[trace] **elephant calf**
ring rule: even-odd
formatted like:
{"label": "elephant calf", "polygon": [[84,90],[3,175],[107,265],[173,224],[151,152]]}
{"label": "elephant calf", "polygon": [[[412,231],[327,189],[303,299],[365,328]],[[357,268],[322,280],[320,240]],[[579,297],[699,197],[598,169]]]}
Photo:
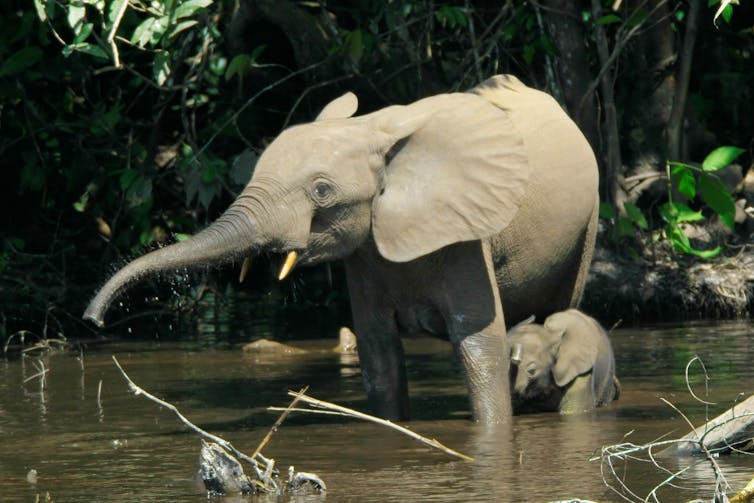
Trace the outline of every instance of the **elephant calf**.
{"label": "elephant calf", "polygon": [[513,327],[507,336],[511,350],[511,390],[514,413],[557,411],[564,413],[575,413],[587,411],[599,406],[605,405],[618,398],[620,387],[615,372],[615,360],[611,344],[606,332],[596,320],[575,309],[555,313],[545,319],[544,325],[533,323],[531,319]]}

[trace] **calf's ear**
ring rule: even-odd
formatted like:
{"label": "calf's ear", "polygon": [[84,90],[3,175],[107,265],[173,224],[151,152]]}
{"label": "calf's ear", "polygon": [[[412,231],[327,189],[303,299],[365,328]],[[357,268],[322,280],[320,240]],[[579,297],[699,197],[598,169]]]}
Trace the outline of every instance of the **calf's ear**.
{"label": "calf's ear", "polygon": [[579,319],[572,317],[567,311],[553,314],[545,320],[545,326],[548,330],[561,333],[561,342],[557,352],[552,370],[553,377],[557,386],[562,387],[566,386],[579,376],[591,371],[597,358],[598,348],[598,342],[590,324],[584,323]]}

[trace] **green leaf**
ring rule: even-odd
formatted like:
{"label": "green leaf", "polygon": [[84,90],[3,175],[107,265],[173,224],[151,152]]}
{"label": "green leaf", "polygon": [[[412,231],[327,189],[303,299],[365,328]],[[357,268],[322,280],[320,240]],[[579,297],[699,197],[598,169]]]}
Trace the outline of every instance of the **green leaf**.
{"label": "green leaf", "polygon": [[9,56],[0,66],[0,77],[18,74],[33,66],[42,59],[43,53],[39,47],[31,46],[22,49]]}
{"label": "green leaf", "polygon": [[704,220],[704,217],[701,211],[697,211],[693,210],[686,205],[679,203],[674,203],[675,211],[675,215],[676,221],[680,223],[685,222],[694,222]]}
{"label": "green leaf", "polygon": [[21,171],[21,186],[22,190],[28,190],[34,192],[41,190],[44,187],[47,180],[47,175],[44,170],[37,160],[36,156],[29,154],[23,156],[25,162]]}
{"label": "green leaf", "polygon": [[707,259],[712,258],[718,255],[722,252],[722,246],[718,246],[713,249],[707,250],[698,250],[694,248],[690,247],[687,253],[694,255]]}
{"label": "green leaf", "polygon": [[640,209],[635,205],[631,203],[625,202],[624,206],[627,215],[631,222],[640,228],[645,230],[649,228],[645,217]]}
{"label": "green leaf", "polygon": [[137,171],[132,169],[125,169],[121,174],[119,179],[119,183],[121,190],[126,190],[132,185],[135,180],[139,175]]}
{"label": "green leaf", "polygon": [[25,247],[25,242],[26,241],[21,238],[13,237],[7,239],[7,244],[17,249],[18,250],[23,250]]}
{"label": "green leaf", "polygon": [[73,43],[74,45],[82,43],[89,37],[93,30],[93,23],[87,23],[83,25],[80,33],[74,38]]}
{"label": "green leaf", "polygon": [[534,46],[529,44],[530,45],[525,45],[523,52],[523,58],[527,65],[531,65],[535,56],[536,50]]}
{"label": "green leaf", "polygon": [[45,22],[47,19],[47,15],[44,4],[44,0],[34,0],[34,4],[37,15],[40,21]]}
{"label": "green leaf", "polygon": [[71,44],[64,47],[62,51],[63,55],[67,57],[74,52],[80,52],[105,60],[109,60],[109,56],[100,46],[88,43],[80,43],[78,44]]}
{"label": "green leaf", "polygon": [[192,108],[198,107],[207,104],[209,101],[209,97],[205,94],[197,94],[187,99],[184,105],[187,107]]}
{"label": "green leaf", "polygon": [[171,74],[170,61],[170,53],[166,51],[157,51],[153,63],[153,75],[155,80],[159,86],[163,86],[166,82]]}
{"label": "green leaf", "polygon": [[153,46],[157,44],[166,30],[170,23],[169,17],[165,16],[160,17],[151,17],[140,23],[134,31],[131,37],[131,42],[136,45],[143,48],[148,44]]}
{"label": "green leaf", "polygon": [[171,39],[176,36],[181,32],[198,24],[198,20],[186,20],[188,21],[183,21],[174,26],[170,31],[167,37]]}
{"label": "green leaf", "polygon": [[721,169],[732,163],[736,158],[742,154],[746,150],[733,146],[721,146],[707,155],[702,164],[702,169],[707,172]]}
{"label": "green leaf", "polygon": [[74,34],[78,35],[81,31],[82,26],[84,22],[86,14],[86,8],[82,5],[77,5],[71,2],[68,7],[67,21],[69,25],[73,30]]}
{"label": "green leaf", "polygon": [[449,6],[440,6],[435,12],[435,17],[440,24],[444,27],[448,27],[453,29],[457,26],[468,27],[468,18],[464,9],[459,7]]}
{"label": "green leaf", "polygon": [[674,224],[669,224],[666,228],[666,234],[674,249],[688,254],[692,248],[688,237],[681,228]]}
{"label": "green leaf", "polygon": [[364,51],[363,36],[362,31],[358,29],[349,33],[346,40],[346,44],[349,56],[354,65],[358,64],[362,57]]}
{"label": "green leaf", "polygon": [[240,77],[244,76],[254,64],[266,47],[266,45],[260,45],[253,50],[251,54],[240,54],[235,56],[228,65],[224,74],[226,81],[237,75]]}
{"label": "green leaf", "polygon": [[201,205],[207,210],[215,196],[219,194],[220,188],[220,184],[215,184],[207,185],[209,184],[200,183],[198,187],[198,199]]}
{"label": "green leaf", "polygon": [[671,172],[671,180],[676,186],[679,192],[688,200],[693,200],[696,196],[696,179],[691,169],[685,166],[675,166]]}
{"label": "green leaf", "polygon": [[174,236],[175,240],[179,242],[182,241],[184,241],[190,238],[191,237],[189,234],[181,233],[175,233]]}
{"label": "green leaf", "polygon": [[596,21],[597,26],[598,25],[606,25],[611,24],[618,23],[622,22],[622,19],[618,16],[614,14],[607,14]]}
{"label": "green leaf", "polygon": [[658,211],[662,219],[669,224],[676,224],[677,211],[674,204],[669,202],[660,206]]}
{"label": "green leaf", "polygon": [[253,63],[255,63],[267,47],[267,45],[266,44],[262,44],[256,47],[255,47],[251,54],[251,59]]}
{"label": "green leaf", "polygon": [[613,207],[610,203],[605,202],[601,202],[599,208],[599,217],[605,219],[609,220],[615,218],[615,211]]}
{"label": "green leaf", "polygon": [[712,258],[720,254],[722,247],[718,246],[713,249],[707,250],[699,250],[692,247],[688,237],[678,225],[668,225],[666,228],[666,233],[674,249],[681,252],[697,256],[704,259]]}
{"label": "green leaf", "polygon": [[634,227],[630,218],[625,217],[621,216],[618,220],[616,228],[617,228],[618,237],[621,238],[629,237],[633,236],[635,232]]}
{"label": "green leaf", "polygon": [[251,60],[250,56],[247,54],[239,54],[234,57],[229,64],[225,72],[225,79],[230,80],[233,76],[237,75],[241,77],[247,72],[250,66]]}
{"label": "green leaf", "polygon": [[82,213],[85,211],[90,195],[88,191],[86,191],[80,198],[80,199],[73,204],[75,211]]}
{"label": "green leaf", "polygon": [[213,163],[207,163],[204,167],[202,171],[201,181],[206,184],[210,184],[217,179],[217,171]]}
{"label": "green leaf", "polygon": [[668,202],[660,206],[659,211],[661,217],[668,223],[673,225],[684,222],[693,222],[703,220],[704,217],[701,211],[696,211],[683,204],[679,203]]}
{"label": "green leaf", "polygon": [[732,4],[731,6],[730,4],[725,6],[721,14],[726,23],[730,24],[730,22],[732,18],[733,11]]}
{"label": "green leaf", "polygon": [[150,17],[139,24],[132,34],[130,42],[142,48],[151,41],[157,19],[157,18]]}
{"label": "green leaf", "polygon": [[732,229],[734,228],[735,204],[732,196],[717,177],[702,173],[699,178],[698,185],[701,196],[704,202],[714,211],[718,214],[722,222],[727,226]]}
{"label": "green leaf", "polygon": [[244,186],[250,179],[258,159],[258,155],[253,149],[245,149],[233,163],[229,174],[232,181],[237,185]]}
{"label": "green leaf", "polygon": [[128,0],[112,0],[108,10],[108,24],[107,22],[108,29],[111,29],[118,19],[121,9],[128,7],[127,6]]}
{"label": "green leaf", "polygon": [[174,19],[176,20],[191,16],[197,11],[202,8],[205,8],[209,6],[213,3],[213,0],[189,0],[184,2],[177,7],[174,12]]}
{"label": "green leaf", "polygon": [[129,187],[126,192],[126,201],[129,207],[133,208],[149,202],[151,200],[152,192],[152,182],[150,179],[140,176],[138,176]]}

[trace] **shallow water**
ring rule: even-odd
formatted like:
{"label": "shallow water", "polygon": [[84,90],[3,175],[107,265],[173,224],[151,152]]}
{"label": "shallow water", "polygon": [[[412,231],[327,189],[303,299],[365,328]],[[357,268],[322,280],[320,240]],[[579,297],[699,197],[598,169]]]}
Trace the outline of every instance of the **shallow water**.
{"label": "shallow water", "polygon": [[[579,498],[604,502],[625,501],[604,484],[599,461],[588,461],[602,446],[622,442],[627,433],[630,441],[640,445],[670,433],[670,438],[681,436],[689,429],[678,413],[659,399],[668,399],[697,425],[727,408],[740,392],[748,396],[754,388],[752,324],[727,324],[616,330],[612,336],[623,390],[619,401],[590,415],[576,416],[541,414],[517,417],[507,426],[486,429],[470,422],[464,386],[448,343],[424,338],[406,341],[413,416],[410,428],[476,458],[474,462],[461,462],[378,425],[297,413],[286,421],[263,452],[285,470],[291,463],[298,470],[316,472],[328,485],[327,495],[296,499],[303,501],[489,501],[532,502]],[[299,343],[313,351],[305,356],[281,358],[244,355],[239,348],[199,350],[180,343],[124,342],[93,346],[83,350],[83,363],[77,352],[56,353],[42,358],[48,376],[45,389],[34,375],[40,369],[38,357],[0,359],[0,501],[44,501],[47,492],[54,501],[151,501],[206,502],[202,487],[193,480],[198,467],[199,439],[170,412],[141,397],[133,396],[110,358],[115,355],[137,385],[174,404],[196,424],[231,441],[238,448],[250,454],[278,415],[265,407],[288,404],[287,390],[309,385],[311,396],[367,411],[356,363],[326,350],[336,342],[332,339]],[[715,478],[707,462],[687,470],[676,486],[659,491],[659,501],[676,502],[711,497]],[[648,463],[631,462],[618,466],[627,486],[643,499],[667,474]],[[719,403],[708,411],[687,392],[683,369],[692,356],[700,355],[710,376],[708,398]],[[733,494],[754,476],[754,456],[727,456],[718,460]],[[697,396],[706,395],[699,365],[691,367],[691,380]],[[675,471],[699,460],[667,458],[660,462]],[[30,468],[38,471],[36,485],[25,480]],[[253,498],[227,498],[223,501],[249,501]]]}

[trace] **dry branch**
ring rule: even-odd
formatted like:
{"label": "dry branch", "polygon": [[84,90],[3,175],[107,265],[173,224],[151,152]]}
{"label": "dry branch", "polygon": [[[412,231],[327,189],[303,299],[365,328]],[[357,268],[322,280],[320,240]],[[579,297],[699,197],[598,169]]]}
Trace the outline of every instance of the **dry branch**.
{"label": "dry branch", "polygon": [[[414,432],[407,428],[386,420],[345,407],[339,405],[309,397],[302,392],[297,392],[289,391],[288,394],[311,406],[323,410],[309,409],[294,409],[298,411],[313,413],[338,414],[372,422],[394,429],[424,444],[438,449],[452,456],[468,461],[474,461],[474,458],[471,457],[447,447],[435,439],[429,439]],[[271,407],[267,410],[280,410],[279,408]]]}
{"label": "dry branch", "polygon": [[[682,475],[694,467],[704,464],[709,465],[715,477],[714,501],[728,501],[727,494],[731,489],[717,461],[720,454],[735,452],[751,454],[754,450],[754,395],[699,427],[695,428],[686,416],[676,407],[665,399],[660,399],[672,408],[682,417],[692,430],[689,434],[677,439],[661,439],[639,445],[624,441],[631,433],[626,435],[621,443],[603,447],[599,456],[593,457],[591,461],[599,460],[604,482],[609,488],[628,501],[659,501],[658,492],[661,488],[673,486]],[[644,497],[637,494],[627,486],[624,476],[624,466],[630,461],[649,462],[667,476]],[[662,459],[670,456],[691,456],[687,465],[677,470],[670,470],[661,464]],[[689,368],[693,362],[699,362],[704,372],[705,382],[709,380],[703,362],[697,357],[693,357],[687,365],[685,375],[689,393],[702,404],[713,405],[712,403],[701,399],[692,391],[689,381]],[[729,501],[745,502],[751,501],[749,494],[754,494],[754,481]]]}
{"label": "dry branch", "polygon": [[[266,492],[280,495],[282,491],[274,478],[274,460],[266,458],[259,452],[280,425],[298,400],[293,400],[265,437],[251,457],[238,450],[227,440],[206,431],[195,425],[189,420],[172,404],[156,397],[134,383],[122,367],[115,356],[112,356],[113,361],[127,382],[131,391],[136,395],[140,395],[171,411],[188,427],[203,437],[212,441],[215,445],[203,445],[201,467],[203,472],[212,472],[212,481],[216,482],[225,480],[236,481],[243,479],[237,473],[233,473],[231,477],[222,476],[223,472],[233,471],[236,464],[241,467],[236,458],[250,463],[257,477],[253,482],[254,487]],[[286,487],[289,492],[296,492],[301,485],[307,482],[311,483],[317,491],[324,492],[325,484],[315,475],[304,472],[291,474],[289,469],[289,480]],[[230,490],[234,490],[236,485],[231,484]],[[213,460],[218,460],[217,465],[213,464]],[[207,489],[216,490],[214,486]],[[305,388],[298,393],[303,394]],[[264,467],[263,471],[260,462]]]}
{"label": "dry branch", "polygon": [[717,454],[728,453],[732,451],[752,451],[752,441],[754,437],[754,394],[703,425],[698,427],[677,441],[675,445],[668,449],[668,453],[680,455],[698,455],[703,453],[702,448]]}

